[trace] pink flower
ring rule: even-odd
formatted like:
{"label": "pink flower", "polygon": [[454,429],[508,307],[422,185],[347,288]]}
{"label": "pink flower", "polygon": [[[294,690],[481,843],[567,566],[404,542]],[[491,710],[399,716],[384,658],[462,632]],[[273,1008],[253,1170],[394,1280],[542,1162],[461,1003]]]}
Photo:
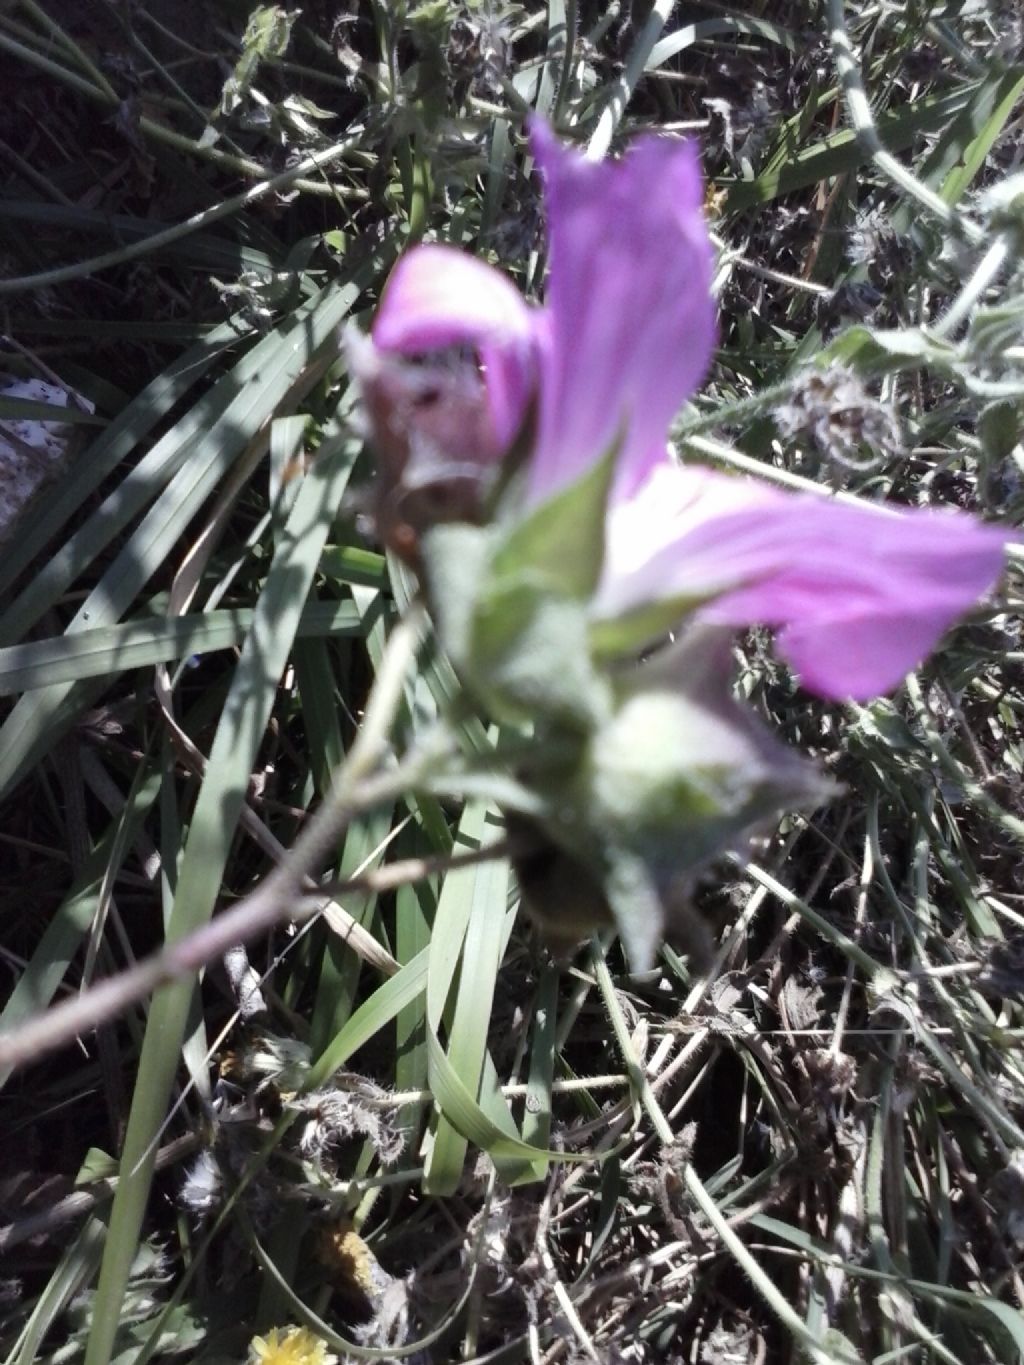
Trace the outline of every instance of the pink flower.
{"label": "pink flower", "polygon": [[534,122],[530,139],[545,182],[550,265],[544,308],[531,308],[502,273],[450,247],[423,244],[406,254],[388,281],[371,337],[377,352],[409,356],[457,346],[474,348],[481,364],[487,433],[474,439],[480,462],[499,460],[534,406],[535,437],[527,470],[527,504],[532,507],[569,485],[615,447],[617,463],[608,516],[603,574],[592,607],[595,625],[638,616],[655,604],[708,623],[738,628],[757,623],[777,627],[779,648],[808,689],[828,698],[867,698],[891,688],[933,648],[946,629],[994,585],[1002,567],[1004,534],[961,513],[880,509],[790,493],[669,461],[665,445],[668,424],[705,375],[717,333],[710,287],[713,257],[702,214],[703,190],[693,145],[655,137],[640,138],[618,162],[591,162],[557,142],[545,125]]}
{"label": "pink flower", "polygon": [[513,437],[535,392],[537,401],[537,441],[530,460],[528,498],[535,504],[574,480],[618,441],[618,485],[628,493],[664,455],[667,425],[704,376],[716,337],[715,312],[710,290],[713,256],[702,213],[703,187],[694,145],[655,137],[638,139],[620,162],[591,162],[559,143],[543,123],[533,122],[530,143],[542,171],[548,220],[549,276],[544,309],[531,309],[504,275],[450,247],[418,245],[399,262],[387,284],[371,336],[378,350],[406,355],[466,344],[476,348],[482,362],[494,431],[505,442]]}
{"label": "pink flower", "polygon": [[866,699],[892,688],[932,650],[945,631],[997,582],[1003,562],[1004,533],[961,513],[920,510],[899,511],[784,493],[757,482],[666,462],[656,467],[631,498],[616,501],[609,511],[603,572],[594,606],[598,618],[615,619],[660,600],[699,603],[695,617],[707,623],[741,628],[756,623],[778,627],[777,646],[810,692],[830,699]]}

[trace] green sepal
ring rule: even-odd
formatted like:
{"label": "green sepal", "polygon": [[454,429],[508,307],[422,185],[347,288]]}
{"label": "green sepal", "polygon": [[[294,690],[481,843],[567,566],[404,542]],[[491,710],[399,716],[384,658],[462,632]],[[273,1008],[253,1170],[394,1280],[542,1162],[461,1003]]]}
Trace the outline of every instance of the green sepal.
{"label": "green sepal", "polygon": [[599,661],[608,662],[627,657],[636,658],[645,647],[668,636],[689,615],[718,594],[712,593],[700,595],[671,595],[640,605],[612,618],[591,620],[589,631],[589,642],[594,657]]}
{"label": "green sepal", "polygon": [[560,791],[557,778],[548,792],[549,815],[546,821],[509,815],[507,825],[515,850],[512,858],[523,903],[551,952],[565,956],[596,931],[612,927],[618,931],[635,971],[648,969],[662,938],[665,915],[665,897],[651,866],[633,850],[610,843],[602,831],[588,824],[585,810],[575,809]]}
{"label": "green sepal", "polygon": [[440,641],[467,685],[496,721],[517,724],[540,719],[584,732],[600,722],[608,713],[609,688],[592,663],[585,606],[598,582],[603,562],[606,505],[618,450],[617,440],[604,457],[587,469],[581,477],[524,516],[520,515],[521,482],[514,480],[505,491],[494,523],[484,528],[458,523],[436,525],[423,534],[420,548]]}
{"label": "green sepal", "polygon": [[[603,458],[590,466],[580,478],[539,505],[524,518],[515,520],[498,549],[493,562],[493,573],[497,579],[517,577],[524,571],[543,577],[552,590],[569,597],[586,600],[594,592],[604,561],[606,506],[619,447],[617,440]],[[499,507],[499,526],[504,511]]]}
{"label": "green sepal", "polygon": [[634,966],[647,965],[666,924],[698,957],[707,951],[707,930],[688,908],[687,896],[698,876],[715,857],[741,846],[758,828],[789,809],[813,807],[836,795],[836,787],[815,765],[782,744],[751,710],[734,699],[730,689],[730,635],[724,631],[700,628],[631,672],[611,718],[593,733],[576,775],[550,803],[564,821],[570,808],[578,821],[570,842],[599,864],[608,905]]}
{"label": "green sepal", "polygon": [[666,877],[693,872],[741,839],[745,831],[785,809],[819,803],[835,794],[835,786],[810,762],[780,742],[751,709],[734,700],[729,686],[730,648],[728,632],[700,628],[656,656],[633,673],[612,721],[592,737],[586,773],[586,798],[594,817],[614,843],[634,848]]}
{"label": "green sepal", "polygon": [[811,763],[782,744],[749,708],[734,700],[730,691],[730,632],[703,628],[633,669],[605,716],[574,746],[567,746],[568,761],[543,763],[543,754],[521,774],[547,812],[521,823],[527,852],[516,861],[524,901],[551,944],[564,950],[610,919],[618,930],[634,969],[646,969],[665,931],[699,963],[708,960],[711,940],[707,925],[688,903],[697,877],[714,858],[742,846],[757,828],[787,810],[817,805],[835,795],[836,787]]}
{"label": "green sepal", "polygon": [[649,971],[663,938],[665,925],[665,898],[651,867],[644,858],[630,851],[609,846],[605,850],[605,859],[608,865],[604,886],[607,902],[632,969],[637,972]]}
{"label": "green sepal", "polygon": [[609,712],[609,686],[596,672],[590,660],[584,604],[554,592],[545,574],[526,564],[516,572],[497,573],[494,566],[496,530],[453,524],[434,527],[423,536],[422,551],[439,638],[464,682],[496,721],[515,725],[544,720],[579,731],[588,730]]}
{"label": "green sepal", "polygon": [[694,699],[653,690],[629,699],[609,726],[593,738],[587,784],[595,822],[617,840],[631,844],[667,876],[694,872],[742,839],[745,831],[791,807],[818,804],[836,792],[811,763],[782,745],[754,715],[735,702],[714,710]]}
{"label": "green sepal", "polygon": [[480,595],[474,616],[471,647],[471,673],[496,719],[517,723],[539,719],[586,732],[609,711],[609,688],[593,668],[589,653],[586,614],[582,603],[554,594],[544,579],[531,574],[511,579],[497,579]]}

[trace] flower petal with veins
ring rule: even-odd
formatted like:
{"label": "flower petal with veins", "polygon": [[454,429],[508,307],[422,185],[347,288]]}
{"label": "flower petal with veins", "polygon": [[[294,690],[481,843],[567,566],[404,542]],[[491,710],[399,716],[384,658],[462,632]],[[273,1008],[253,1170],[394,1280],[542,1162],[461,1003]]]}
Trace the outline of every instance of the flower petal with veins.
{"label": "flower petal with veins", "polygon": [[618,500],[610,511],[604,571],[593,610],[597,617],[613,618],[650,601],[675,597],[703,601],[696,619],[737,628],[759,623],[779,628],[778,647],[809,690],[831,699],[866,699],[892,688],[933,649],[944,632],[996,583],[1002,566],[1006,533],[959,514],[913,509],[894,511],[778,491],[753,481],[665,462],[656,467],[632,498]]}
{"label": "flower petal with veins", "polygon": [[539,410],[539,436],[529,465],[528,498],[536,504],[579,477],[619,440],[617,478],[626,490],[636,486],[652,464],[663,457],[668,423],[704,377],[716,337],[715,309],[710,290],[713,255],[702,212],[703,187],[694,144],[654,136],[636,140],[619,162],[589,162],[578,151],[562,145],[541,121],[532,122],[531,141],[543,178],[548,221],[550,269],[544,309],[529,309],[509,279],[488,265],[445,245],[420,245],[405,254],[389,278],[373,329],[373,342],[381,351],[411,355],[458,345],[473,346],[482,358],[493,427],[501,440],[512,441],[534,386]]}
{"label": "flower petal with veins", "polygon": [[532,402],[536,407],[538,435],[527,458],[524,515],[584,475],[612,449],[616,454],[602,579],[591,611],[596,620],[612,620],[651,603],[678,601],[679,615],[737,629],[757,622],[779,629],[778,646],[809,689],[829,698],[865,698],[892,688],[998,578],[1005,535],[962,514],[876,508],[793,494],[668,461],[665,442],[671,419],[703,378],[715,344],[716,324],[711,288],[713,253],[702,212],[703,188],[694,145],[660,137],[638,137],[619,160],[594,162],[559,141],[542,121],[533,120],[529,136],[544,184],[550,266],[544,307],[530,308],[504,274],[448,246],[420,245],[402,257],[386,286],[371,340],[379,352],[411,357],[454,347],[469,347],[480,361],[479,412],[456,415],[459,454],[490,468],[512,443]]}
{"label": "flower petal with veins", "polygon": [[542,342],[539,442],[530,465],[530,497],[536,503],[580,476],[620,438],[616,481],[629,493],[664,453],[669,422],[705,377],[717,334],[711,286],[713,255],[703,214],[703,184],[695,144],[658,137],[637,138],[618,161],[592,162],[558,141],[543,122],[533,121],[530,138],[543,176],[547,212],[550,270],[544,305],[548,326]]}

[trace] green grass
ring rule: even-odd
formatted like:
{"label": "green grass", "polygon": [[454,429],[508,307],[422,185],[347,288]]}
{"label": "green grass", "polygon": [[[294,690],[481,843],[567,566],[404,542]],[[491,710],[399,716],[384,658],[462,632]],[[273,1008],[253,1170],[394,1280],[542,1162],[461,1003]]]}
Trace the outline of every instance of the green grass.
{"label": "green grass", "polygon": [[[1014,5],[781,3],[603,6],[579,3],[306,5],[292,15],[240,0],[131,6],[17,0],[0,11],[2,297],[7,371],[67,383],[96,406],[74,429],[74,460],[23,515],[0,555],[0,1028],[21,1052],[0,1067],[0,1362],[244,1361],[254,1334],[301,1323],[348,1359],[677,1362],[1006,1362],[1024,1359],[1024,944],[1021,550],[1011,549],[1004,585],[896,695],[865,706],[825,707],[800,694],[757,632],[744,639],[740,687],[780,733],[844,785],[840,801],[769,831],[747,860],[721,860],[695,898],[716,943],[703,975],[670,947],[640,976],[608,937],[554,963],[523,916],[507,860],[472,856],[503,835],[495,805],[522,798],[504,740],[459,701],[457,677],[429,637],[414,659],[410,575],[362,534],[369,479],[338,332],[367,322],[397,253],[424,234],[480,253],[536,292],[542,278],[537,191],[521,127],[532,109],[592,151],[617,150],[635,130],[684,127],[701,139],[718,257],[722,338],[713,374],[674,430],[679,452],[802,489],[965,507],[1014,527],[1024,514],[1024,190],[1008,193],[1024,128],[1024,30]],[[275,905],[246,954],[153,957],[166,942],[205,933],[269,876],[298,914],[284,925]],[[833,360],[864,388],[857,413],[802,409],[801,369]],[[53,1009],[76,1009],[78,1040],[44,1051]],[[336,877],[328,899],[298,871]]]}

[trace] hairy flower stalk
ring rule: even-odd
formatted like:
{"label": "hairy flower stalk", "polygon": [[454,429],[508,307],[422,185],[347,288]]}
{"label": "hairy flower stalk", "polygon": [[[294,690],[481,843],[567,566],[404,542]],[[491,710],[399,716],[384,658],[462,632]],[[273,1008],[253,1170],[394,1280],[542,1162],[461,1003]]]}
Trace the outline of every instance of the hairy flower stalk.
{"label": "hairy flower stalk", "polygon": [[[535,121],[530,140],[544,183],[550,268],[543,307],[530,306],[502,273],[452,248],[431,243],[414,248],[398,263],[386,287],[371,336],[352,351],[381,471],[380,531],[425,577],[443,642],[476,699],[505,724],[533,727],[536,755],[521,774],[549,803],[531,866],[571,859],[601,891],[634,956],[650,956],[664,918],[677,910],[696,871],[759,822],[791,805],[818,803],[830,789],[812,766],[782,746],[731,694],[729,639],[736,629],[758,623],[776,628],[777,647],[807,689],[823,697],[865,699],[894,687],[997,579],[1002,563],[1004,534],[963,514],[860,506],[792,494],[673,461],[666,446],[668,425],[706,373],[717,334],[711,284],[713,256],[702,212],[703,185],[693,145],[656,137],[639,138],[618,162],[589,162]],[[538,907],[531,873],[523,887]]]}

